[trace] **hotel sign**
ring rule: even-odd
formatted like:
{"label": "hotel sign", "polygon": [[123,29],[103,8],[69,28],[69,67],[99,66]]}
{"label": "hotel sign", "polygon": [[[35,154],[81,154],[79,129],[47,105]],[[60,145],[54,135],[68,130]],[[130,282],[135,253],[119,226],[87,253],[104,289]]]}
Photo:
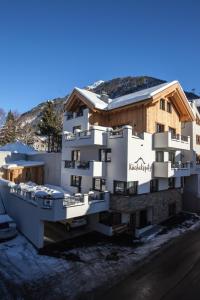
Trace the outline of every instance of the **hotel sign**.
{"label": "hotel sign", "polygon": [[148,164],[147,165],[141,157],[140,157],[137,161],[133,163],[129,163],[129,170],[139,171],[150,172],[152,171],[152,165]]}

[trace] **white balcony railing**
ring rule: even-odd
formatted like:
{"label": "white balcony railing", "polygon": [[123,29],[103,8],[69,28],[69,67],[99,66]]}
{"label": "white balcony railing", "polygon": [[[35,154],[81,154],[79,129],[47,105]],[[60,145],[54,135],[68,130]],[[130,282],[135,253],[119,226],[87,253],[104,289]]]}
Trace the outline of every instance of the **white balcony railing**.
{"label": "white balcony railing", "polygon": [[64,139],[64,144],[69,147],[89,146],[94,145],[102,145],[106,146],[106,137],[104,133],[106,132],[106,129],[102,127],[98,126],[95,126],[89,130],[78,131],[74,133],[69,132],[65,132],[63,133]]}
{"label": "white balcony railing", "polygon": [[167,148],[185,150],[190,150],[190,137],[188,136],[184,136],[177,134],[173,134],[170,132],[161,132],[159,133],[155,133],[154,136],[154,148]]}
{"label": "white balcony railing", "polygon": [[154,177],[159,177],[164,178],[175,177],[190,176],[191,170],[190,166],[190,162],[183,163],[179,162],[172,164],[171,161],[168,161],[164,162],[154,162]]}
{"label": "white balcony railing", "polygon": [[22,210],[24,204],[24,213],[32,207],[33,211],[33,215],[39,216],[41,220],[55,221],[60,220],[96,213],[110,209],[109,208],[109,194],[108,192],[88,194],[82,194],[68,195],[67,197],[55,199],[50,197],[36,197],[33,192],[28,192],[24,189],[19,188],[17,184],[9,187],[10,186],[6,185],[10,195],[16,199],[14,201],[18,206],[17,201],[20,201],[20,206]]}

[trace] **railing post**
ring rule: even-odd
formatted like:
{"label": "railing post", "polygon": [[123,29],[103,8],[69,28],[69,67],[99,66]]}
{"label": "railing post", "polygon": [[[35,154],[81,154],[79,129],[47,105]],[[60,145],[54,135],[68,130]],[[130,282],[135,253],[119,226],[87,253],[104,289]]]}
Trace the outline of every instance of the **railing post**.
{"label": "railing post", "polygon": [[89,206],[89,198],[88,194],[84,194],[83,196],[84,200],[84,204],[88,206]]}

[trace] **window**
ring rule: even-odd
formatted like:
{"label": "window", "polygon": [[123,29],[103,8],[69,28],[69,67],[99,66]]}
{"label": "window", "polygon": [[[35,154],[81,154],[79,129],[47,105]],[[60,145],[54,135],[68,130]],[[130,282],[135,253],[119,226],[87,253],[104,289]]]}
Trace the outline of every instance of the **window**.
{"label": "window", "polygon": [[69,111],[66,113],[66,117],[68,121],[69,120],[73,118],[73,112]]}
{"label": "window", "polygon": [[176,138],[176,129],[175,128],[169,127],[169,131],[171,134],[172,138]]}
{"label": "window", "polygon": [[141,210],[139,213],[139,228],[143,228],[147,226],[148,224],[149,226],[148,222],[147,211],[145,208],[145,210]]}
{"label": "window", "polygon": [[196,144],[200,145],[200,136],[198,135],[196,135]]}
{"label": "window", "polygon": [[196,153],[196,164],[200,164],[200,155],[197,155]]}
{"label": "window", "polygon": [[72,153],[72,161],[80,161],[80,150],[73,150]]}
{"label": "window", "polygon": [[169,151],[169,162],[170,160],[173,166],[175,163],[175,152],[173,151]]}
{"label": "window", "polygon": [[93,178],[93,190],[98,191],[103,191],[101,192],[105,191],[106,187],[106,180],[101,178]]}
{"label": "window", "polygon": [[99,152],[99,161],[106,162],[111,162],[111,149],[100,149]]}
{"label": "window", "polygon": [[81,181],[82,177],[81,176],[77,176],[73,175],[71,177],[71,186],[80,187],[81,185]]}
{"label": "window", "polygon": [[80,106],[76,114],[76,117],[80,117],[83,116],[83,112],[85,108],[88,108],[84,105]]}
{"label": "window", "polygon": [[159,123],[156,123],[156,131],[157,133],[164,132],[164,125]]}
{"label": "window", "polygon": [[200,120],[197,114],[196,115],[196,124],[199,125],[200,125]]}
{"label": "window", "polygon": [[164,99],[160,99],[160,108],[161,110],[165,110],[165,100]]}
{"label": "window", "polygon": [[172,177],[168,179],[168,188],[171,189],[175,188],[175,179],[176,178]]}
{"label": "window", "polygon": [[79,126],[74,126],[73,129],[73,133],[75,133],[77,129],[80,130],[81,130],[81,125],[77,125]]}
{"label": "window", "polygon": [[116,213],[104,212],[100,212],[99,215],[99,223],[109,226],[117,225],[121,224],[121,213],[118,213],[114,212]]}
{"label": "window", "polygon": [[138,188],[138,181],[125,182],[121,181],[114,181],[114,193],[116,194],[129,195],[133,195],[137,194]]}
{"label": "window", "polygon": [[159,191],[158,190],[158,182],[159,184],[158,179],[152,179],[150,182],[150,191],[151,193]]}
{"label": "window", "polygon": [[172,216],[176,215],[176,203],[172,203],[168,205],[168,213],[169,217]]}
{"label": "window", "polygon": [[185,182],[185,177],[181,177],[181,188],[184,188]]}
{"label": "window", "polygon": [[167,102],[167,112],[171,113],[172,111],[172,106],[170,102]]}
{"label": "window", "polygon": [[156,151],[156,162],[164,162],[164,152],[162,151]]}

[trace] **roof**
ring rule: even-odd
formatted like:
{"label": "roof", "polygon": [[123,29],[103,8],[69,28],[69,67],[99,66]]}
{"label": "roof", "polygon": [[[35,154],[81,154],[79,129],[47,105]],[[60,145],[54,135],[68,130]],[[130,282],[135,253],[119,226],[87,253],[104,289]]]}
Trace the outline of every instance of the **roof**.
{"label": "roof", "polygon": [[134,103],[135,103],[149,99],[158,93],[173,85],[178,83],[178,81],[174,81],[165,83],[152,87],[148,88],[129,94],[117,98],[111,99],[109,98],[107,103],[100,99],[100,95],[90,91],[83,89],[77,88],[77,86],[74,90],[81,94],[83,96],[90,102],[91,102],[94,107],[98,109],[105,110],[110,110],[124,106]]}
{"label": "roof", "polygon": [[17,141],[13,143],[9,143],[1,147],[0,146],[0,151],[7,151],[15,153],[26,154],[36,153],[37,152],[34,148],[27,145],[19,141]]}
{"label": "roof", "polygon": [[77,91],[83,96],[87,99],[93,104],[95,108],[103,110],[106,110],[107,108],[107,103],[106,103],[102,100],[100,99],[100,95],[90,91],[83,89],[77,88],[76,86],[75,90]]}
{"label": "roof", "polygon": [[44,165],[44,162],[40,161],[30,161],[20,160],[18,161],[13,161],[4,165],[3,166],[4,169],[14,169],[20,167],[18,168],[23,167],[33,167],[40,166]]}
{"label": "roof", "polygon": [[149,99],[154,96],[158,93],[175,84],[179,82],[177,81],[171,81],[173,82],[165,83],[161,84],[156,86],[145,89],[129,94],[113,99],[113,101],[108,105],[108,109],[112,109],[116,108],[130,104],[135,103]]}

